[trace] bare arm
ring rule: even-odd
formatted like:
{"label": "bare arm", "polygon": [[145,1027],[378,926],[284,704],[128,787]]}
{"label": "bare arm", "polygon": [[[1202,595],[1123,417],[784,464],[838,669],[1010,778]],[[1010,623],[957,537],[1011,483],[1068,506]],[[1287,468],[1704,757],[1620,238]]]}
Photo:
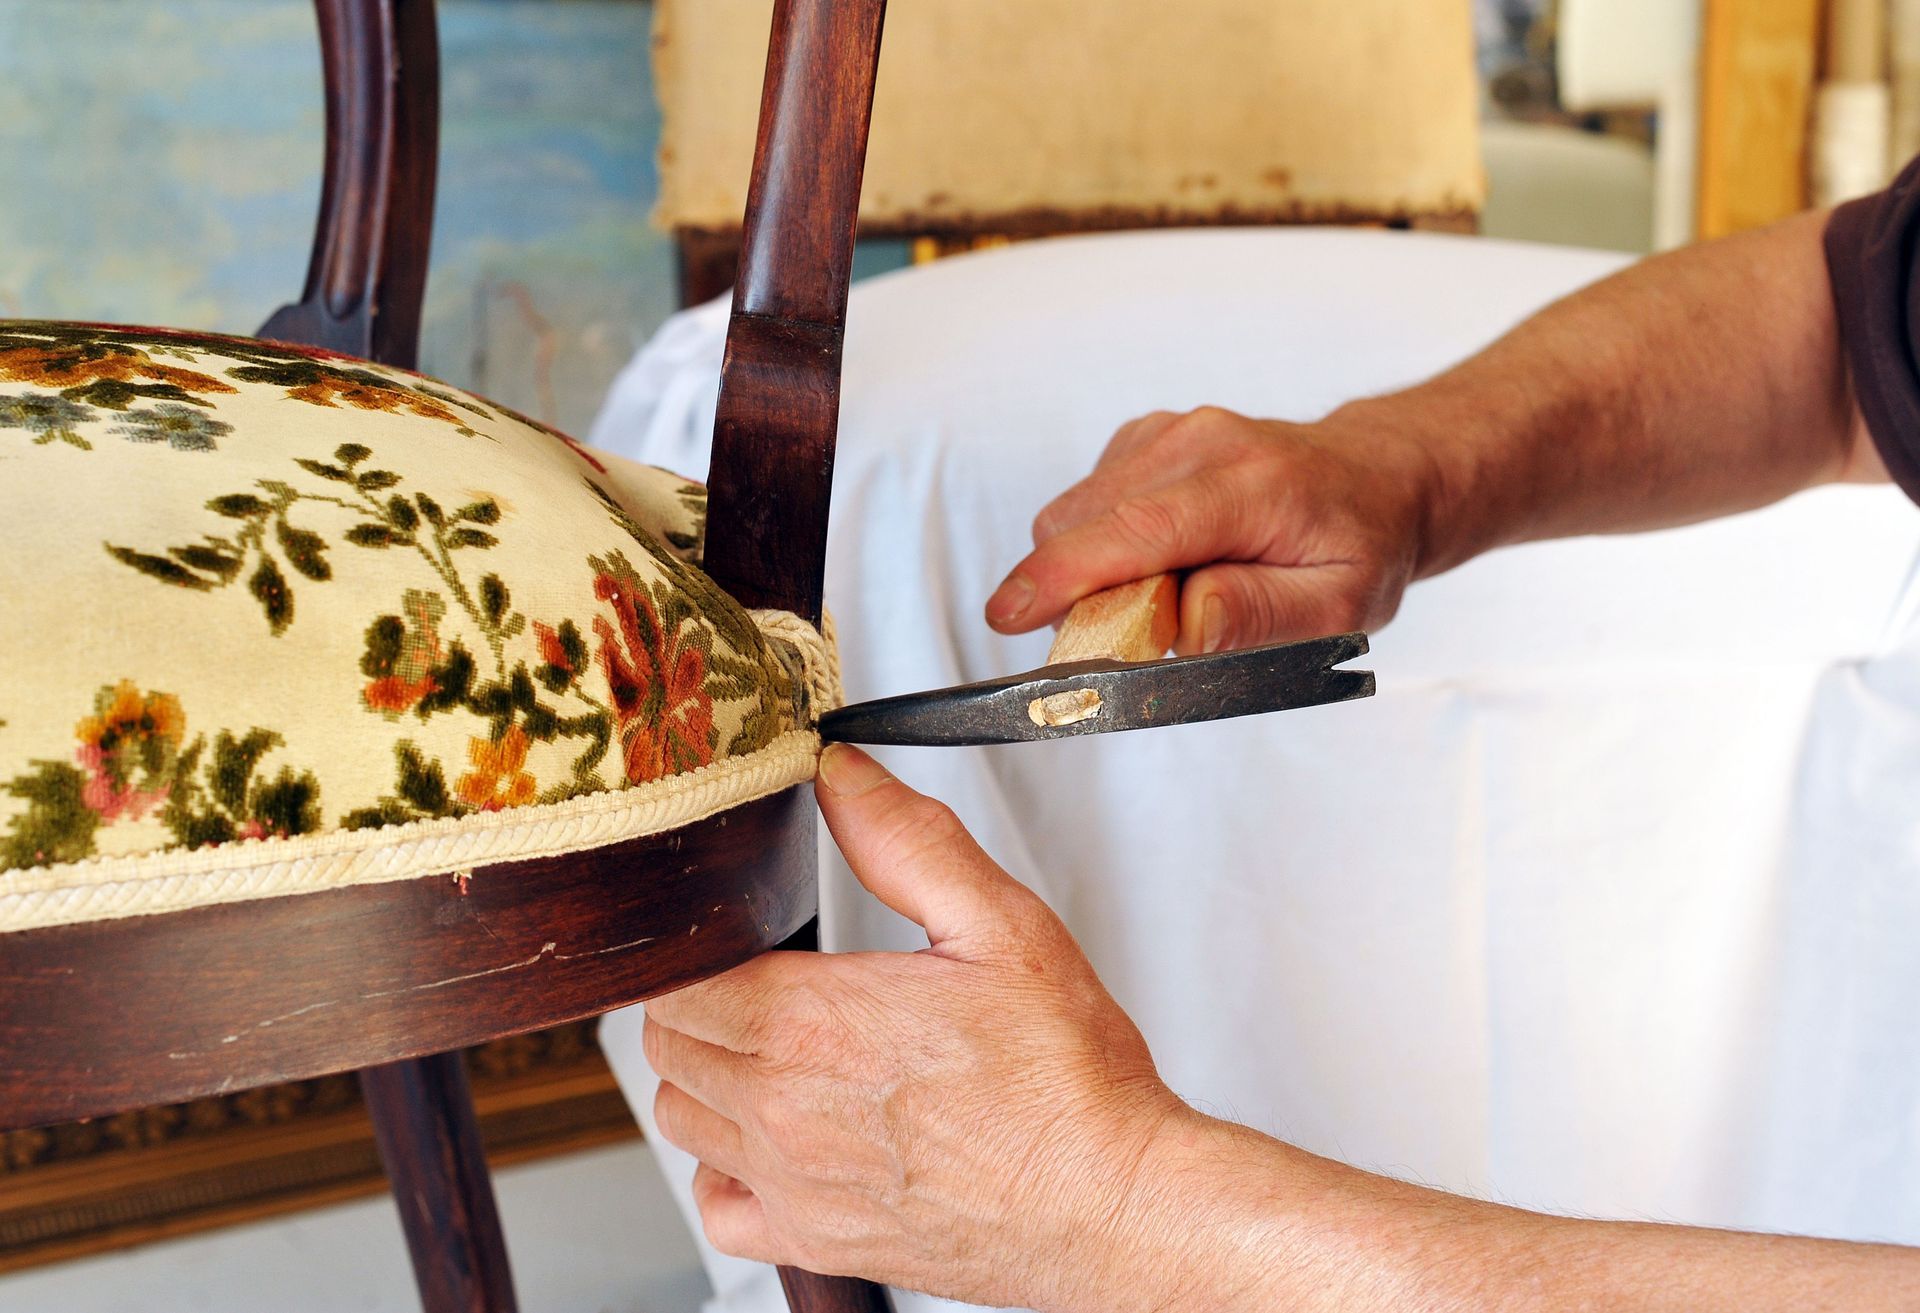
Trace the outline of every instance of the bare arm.
{"label": "bare arm", "polygon": [[1650,1313],[1765,1313],[1843,1308],[1858,1313],[1920,1308],[1920,1250],[1552,1217],[1459,1198],[1364,1173],[1189,1108],[1161,1080],[1139,1032],[1107,993],[1061,922],[980,850],[950,810],[910,789],[857,750],[835,745],[824,756],[817,792],[826,820],[855,873],[882,901],[926,928],[931,946],[921,953],[768,954],[721,976],[647,1003],[646,1054],[663,1079],[655,1109],[662,1135],[701,1158],[694,1185],[709,1238],[724,1253],[880,1280],[961,1300],[1063,1313],[1370,1313],[1508,1313],[1613,1309]]}
{"label": "bare arm", "polygon": [[1357,1172],[1240,1127],[1215,1122],[1183,1128],[1182,1145],[1168,1153],[1184,1164],[1190,1237],[1171,1232],[1162,1263],[1178,1262],[1177,1252],[1233,1256],[1228,1268],[1241,1293],[1214,1286],[1207,1298],[1165,1307],[1325,1310],[1418,1309],[1426,1313],[1509,1313],[1628,1309],[1641,1313],[1769,1313],[1774,1310],[1843,1310],[1865,1313],[1912,1309],[1920,1298],[1920,1252],[1905,1248],[1651,1224],[1561,1218],[1480,1202]]}
{"label": "bare arm", "polygon": [[1886,478],[1855,409],[1843,361],[1821,243],[1826,214],[1814,212],[1773,227],[1643,261],[1550,307],[1481,353],[1421,388],[1353,407],[1356,417],[1422,432],[1437,468],[1421,574],[1436,573],[1491,547],[1530,539],[1663,527],[1756,507],[1811,486],[1843,478]]}
{"label": "bare arm", "polygon": [[1538,538],[1664,527],[1758,506],[1822,482],[1887,477],[1859,419],[1843,362],[1821,244],[1825,214],[1807,214],[1767,229],[1649,259],[1549,307],[1476,356],[1422,386],[1349,404],[1313,425],[1250,419],[1219,410],[1148,416],[1121,429],[1093,474],[1046,507],[1035,522],[1036,548],[988,603],[989,622],[1012,633],[1054,621],[1085,592],[1166,569],[1191,569],[1181,602],[1183,652],[1385,624],[1409,582],[1449,569],[1492,547]]}

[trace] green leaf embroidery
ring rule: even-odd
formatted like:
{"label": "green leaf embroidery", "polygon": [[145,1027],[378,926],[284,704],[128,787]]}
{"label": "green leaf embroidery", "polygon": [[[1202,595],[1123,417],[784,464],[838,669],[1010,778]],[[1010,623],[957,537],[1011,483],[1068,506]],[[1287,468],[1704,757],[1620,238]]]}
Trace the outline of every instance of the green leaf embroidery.
{"label": "green leaf embroidery", "polygon": [[398,533],[386,525],[369,523],[363,523],[351,527],[345,534],[347,541],[361,547],[384,548],[397,544],[404,545],[413,541],[410,536]]}
{"label": "green leaf embroidery", "polygon": [[152,577],[167,583],[199,591],[211,590],[214,584],[166,557],[139,552],[129,548],[108,544],[105,549],[116,559]]}
{"label": "green leaf embroidery", "polygon": [[231,518],[252,518],[266,515],[272,510],[271,506],[260,498],[247,493],[237,493],[218,496],[206,502],[208,508],[223,516]]}
{"label": "green leaf embroidery", "polygon": [[294,527],[282,519],[277,526],[277,538],[291,565],[304,576],[315,581],[328,581],[332,575],[331,567],[325,556],[326,544],[319,534]]}
{"label": "green leaf embroidery", "polygon": [[305,458],[296,458],[296,463],[309,472],[331,481],[342,482],[353,482],[353,477],[345,468]]}
{"label": "green leaf embroidery", "polygon": [[291,622],[293,615],[293,599],[285,578],[271,557],[263,555],[248,584],[249,590],[261,604],[272,631],[275,635],[282,633]]}
{"label": "green leaf embroidery", "polygon": [[510,594],[507,587],[497,574],[490,573],[482,577],[479,588],[480,601],[484,612],[489,620],[498,624],[510,605]]}
{"label": "green leaf embroidery", "polygon": [[228,549],[210,540],[208,545],[197,544],[170,548],[169,554],[186,566],[216,576],[222,583],[229,582],[239,570],[243,562],[241,557],[229,554]]}
{"label": "green leaf embroidery", "polygon": [[100,817],[84,803],[85,775],[73,766],[61,762],[38,761],[33,772],[7,782],[5,791],[28,802],[28,809],[10,820],[6,837],[0,844],[0,864],[7,868],[23,868],[84,859],[92,855]]}

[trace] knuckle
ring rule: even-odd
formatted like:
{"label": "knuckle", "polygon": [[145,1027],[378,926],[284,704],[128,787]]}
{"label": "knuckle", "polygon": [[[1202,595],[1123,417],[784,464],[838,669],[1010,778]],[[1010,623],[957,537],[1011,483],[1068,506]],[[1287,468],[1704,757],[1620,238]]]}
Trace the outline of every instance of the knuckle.
{"label": "knuckle", "polygon": [[1038,976],[1049,974],[1049,968],[1062,960],[1069,950],[1077,954],[1079,950],[1063,923],[1038,898],[1023,898],[1006,905],[1002,913],[1002,932],[1007,941],[1030,951],[1023,958],[1031,974]]}
{"label": "knuckle", "polygon": [[1109,441],[1106,448],[1107,453],[1122,453],[1139,446],[1149,446],[1161,439],[1165,430],[1170,424],[1177,423],[1181,417],[1178,413],[1165,410],[1156,410],[1142,415],[1122,426]]}
{"label": "knuckle", "polygon": [[1223,590],[1221,595],[1230,619],[1230,626],[1240,642],[1252,636],[1266,637],[1278,634],[1282,627],[1282,608],[1270,587],[1249,587]]}
{"label": "knuckle", "polygon": [[1242,451],[1248,444],[1250,428],[1244,417],[1226,408],[1215,405],[1203,405],[1188,412],[1168,427],[1162,436],[1165,441],[1190,451],[1198,447],[1219,454],[1234,454]]}
{"label": "knuckle", "polygon": [[1224,427],[1238,420],[1238,415],[1224,407],[1211,404],[1204,404],[1189,410],[1182,419],[1192,428],[1209,429]]}
{"label": "knuckle", "polygon": [[792,1065],[792,1055],[803,1055],[816,1061],[826,1056],[837,1039],[840,1028],[837,1004],[830,994],[810,984],[796,983],[778,1002],[777,1026],[782,1050],[789,1055],[785,1065]]}
{"label": "knuckle", "polygon": [[1036,546],[1057,535],[1064,518],[1064,511],[1057,501],[1042,508],[1035,516],[1031,525],[1031,536]]}
{"label": "knuckle", "polygon": [[1341,593],[1328,599],[1323,609],[1322,618],[1323,625],[1329,633],[1357,631],[1365,628],[1371,608],[1366,595],[1358,593]]}
{"label": "knuckle", "polygon": [[1119,502],[1110,513],[1111,522],[1120,535],[1140,546],[1153,549],[1163,549],[1177,541],[1181,527],[1178,517],[1164,501],[1151,497],[1134,497]]}
{"label": "knuckle", "polygon": [[680,1093],[674,1085],[663,1081],[656,1090],[653,1102],[653,1116],[661,1135],[675,1144],[679,1144],[679,1102]]}
{"label": "knuckle", "polygon": [[781,1161],[791,1166],[809,1154],[813,1136],[812,1119],[788,1098],[774,1097],[763,1101],[753,1111],[759,1136]]}
{"label": "knuckle", "polygon": [[919,856],[930,850],[947,846],[965,837],[965,830],[957,814],[944,802],[919,794],[912,794],[898,801],[886,819],[886,827],[881,837],[882,847],[887,857],[895,861],[906,861]]}
{"label": "knuckle", "polygon": [[708,1243],[717,1251],[735,1257],[749,1257],[744,1237],[736,1232],[720,1210],[703,1206],[700,1210],[702,1230]]}

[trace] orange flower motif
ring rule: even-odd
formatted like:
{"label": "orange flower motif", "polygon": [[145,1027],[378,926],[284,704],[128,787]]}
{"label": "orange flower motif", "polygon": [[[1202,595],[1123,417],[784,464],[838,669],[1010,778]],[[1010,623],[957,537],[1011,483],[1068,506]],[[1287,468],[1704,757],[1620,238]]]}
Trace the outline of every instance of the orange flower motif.
{"label": "orange flower motif", "polygon": [[524,770],[530,744],[523,730],[515,724],[497,742],[479,738],[470,739],[468,752],[472,769],[457,782],[456,790],[463,801],[482,810],[493,811],[525,805],[533,801],[538,792],[535,778]]}
{"label": "orange flower motif", "polygon": [[567,674],[574,673],[573,661],[558,633],[554,628],[543,622],[535,621],[534,628],[543,661]]}
{"label": "orange flower motif", "polygon": [[157,363],[144,351],[117,344],[82,348],[52,343],[45,346],[17,346],[0,350],[0,377],[62,389],[100,381],[127,382],[140,379],[177,386],[190,393],[233,393],[238,389],[221,380],[200,372]]}
{"label": "orange flower motif", "polygon": [[444,655],[438,625],[445,613],[445,603],[432,593],[408,589],[403,598],[404,618],[391,616],[377,620],[368,633],[369,652],[362,662],[363,672],[375,677],[363,688],[362,699],[367,709],[392,717],[410,711],[439,687],[431,672]]}
{"label": "orange flower motif", "polygon": [[77,735],[84,744],[112,751],[122,739],[155,735],[177,742],[184,732],[184,713],[177,697],[162,692],[145,697],[131,680],[123,680],[110,689],[104,689],[96,699],[96,714],[83,719],[76,728]]}
{"label": "orange flower motif", "polygon": [[420,417],[458,424],[463,422],[449,407],[435,399],[401,385],[389,383],[366,371],[321,372],[306,383],[289,388],[288,396],[293,399],[324,406],[344,404],[355,408],[393,413],[411,413]]}
{"label": "orange flower motif", "polygon": [[411,681],[393,675],[372,680],[363,691],[363,699],[367,709],[388,714],[399,714],[410,710],[438,687],[430,675]]}
{"label": "orange flower motif", "polygon": [[707,691],[707,656],[683,625],[667,633],[642,581],[602,571],[595,579],[596,596],[611,603],[620,626],[618,631],[602,616],[593,623],[600,642],[599,661],[608,679],[623,748],[626,780],[634,784],[687,772],[712,762],[717,742],[712,697]]}
{"label": "orange flower motif", "polygon": [[167,778],[185,731],[185,715],[177,697],[162,692],[144,696],[134,682],[124,680],[97,693],[94,714],[82,719],[75,728],[80,744],[75,757],[88,776],[82,792],[82,802],[108,822],[126,816],[135,820],[168,797],[171,785]]}

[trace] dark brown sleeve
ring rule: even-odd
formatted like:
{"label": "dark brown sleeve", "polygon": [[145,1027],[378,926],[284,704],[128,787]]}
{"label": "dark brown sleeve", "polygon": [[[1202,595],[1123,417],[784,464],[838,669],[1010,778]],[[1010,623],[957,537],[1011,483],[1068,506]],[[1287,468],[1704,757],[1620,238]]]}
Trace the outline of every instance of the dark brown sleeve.
{"label": "dark brown sleeve", "polygon": [[1916,247],[1920,242],[1920,157],[1910,163],[1887,190],[1839,206],[1831,215],[1825,234],[1825,250],[1843,347],[1857,400],[1873,439],[1895,483],[1920,504],[1920,267],[1916,267]]}

